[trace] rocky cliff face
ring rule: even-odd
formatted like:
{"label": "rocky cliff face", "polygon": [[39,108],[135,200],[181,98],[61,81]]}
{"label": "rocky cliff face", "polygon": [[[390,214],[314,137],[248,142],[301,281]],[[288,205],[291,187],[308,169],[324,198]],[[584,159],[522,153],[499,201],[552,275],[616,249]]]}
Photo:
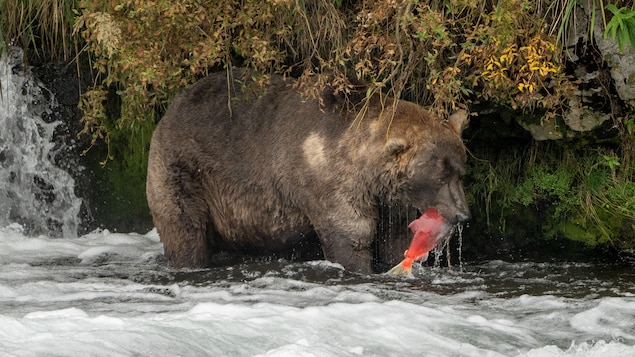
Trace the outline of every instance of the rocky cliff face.
{"label": "rocky cliff face", "polygon": [[[598,9],[593,17],[593,2],[579,2],[575,9],[575,25],[570,19],[570,25],[564,38],[567,70],[578,84],[578,90],[574,94],[574,98],[568,102],[568,112],[562,119],[566,127],[562,129],[554,120],[543,123],[522,123],[523,127],[530,132],[535,140],[557,140],[565,137],[574,137],[582,133],[592,131],[603,126],[608,129],[614,124],[610,120],[624,115],[626,110],[635,108],[635,54],[630,46],[620,49],[616,40],[611,38],[605,38],[603,21]],[[594,17],[593,31],[584,24],[590,24]]]}
{"label": "rocky cliff face", "polygon": [[[594,28],[593,40],[596,47],[600,52],[609,69],[612,83],[619,97],[625,104],[631,108],[635,108],[635,53],[631,47],[625,46],[623,50],[620,49],[616,40],[604,37],[604,27],[601,19],[596,17]],[[589,19],[591,10],[585,6],[584,12]]]}

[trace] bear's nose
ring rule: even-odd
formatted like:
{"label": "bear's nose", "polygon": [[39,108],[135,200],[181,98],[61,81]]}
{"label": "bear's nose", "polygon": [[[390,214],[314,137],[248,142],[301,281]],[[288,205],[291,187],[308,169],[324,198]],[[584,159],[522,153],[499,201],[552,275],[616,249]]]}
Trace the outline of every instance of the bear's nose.
{"label": "bear's nose", "polygon": [[456,215],[456,220],[460,223],[464,222],[470,219],[471,217],[469,210],[468,212],[458,212]]}

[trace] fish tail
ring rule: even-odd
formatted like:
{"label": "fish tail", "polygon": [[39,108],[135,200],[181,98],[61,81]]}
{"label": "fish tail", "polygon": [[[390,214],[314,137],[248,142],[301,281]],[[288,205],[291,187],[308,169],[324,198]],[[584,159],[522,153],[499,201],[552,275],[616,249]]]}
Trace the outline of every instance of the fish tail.
{"label": "fish tail", "polygon": [[386,274],[398,276],[409,276],[411,272],[412,268],[411,267],[405,268],[403,262],[401,262],[395,266],[386,273]]}

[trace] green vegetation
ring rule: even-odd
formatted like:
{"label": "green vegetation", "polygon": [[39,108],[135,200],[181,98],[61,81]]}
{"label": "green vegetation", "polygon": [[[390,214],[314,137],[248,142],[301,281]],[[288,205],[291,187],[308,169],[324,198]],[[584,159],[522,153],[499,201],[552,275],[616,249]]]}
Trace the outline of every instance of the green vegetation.
{"label": "green vegetation", "polygon": [[0,0],[0,53],[4,53],[9,41],[14,41],[15,45],[31,49],[36,56],[46,56],[57,58],[70,59],[78,42],[72,35],[72,28],[75,17],[73,10],[75,6],[75,1],[61,0]]}
{"label": "green vegetation", "polygon": [[[635,234],[635,167],[623,158],[627,156],[623,151],[633,149],[587,148],[575,150],[552,143],[534,142],[528,150],[515,149],[504,154],[493,152],[485,148],[474,155],[489,160],[471,160],[469,175],[469,199],[474,211],[485,213],[486,222],[481,222],[480,227],[487,227],[491,234],[506,236],[516,234],[527,234],[527,232],[515,232],[520,222],[523,230],[528,225],[534,225],[535,233],[548,238],[558,235],[593,246],[606,243],[617,246],[635,248],[635,242],[632,238]],[[625,146],[633,146],[633,141]]]}
{"label": "green vegetation", "polygon": [[[485,219],[486,228],[508,233],[516,228],[513,219],[527,219],[539,227],[543,236],[561,235],[593,245],[606,243],[634,247],[635,187],[635,114],[624,109],[612,111],[610,121],[616,132],[611,138],[595,139],[592,132],[573,139],[567,136],[563,119],[569,109],[571,96],[581,87],[567,70],[568,38],[573,28],[582,27],[592,40],[595,27],[579,21],[575,13],[580,0],[431,0],[423,1],[337,0],[181,0],[0,0],[0,47],[11,41],[31,49],[31,53],[65,59],[92,68],[93,84],[81,97],[80,106],[84,113],[82,136],[88,136],[90,144],[85,154],[98,156],[112,190],[141,206],[149,140],[154,126],[177,91],[212,71],[218,71],[233,65],[248,67],[256,83],[265,85],[271,72],[296,76],[307,95],[317,95],[327,84],[346,94],[351,90],[351,76],[371,82],[370,92],[381,91],[422,104],[443,115],[460,108],[488,107],[504,113],[509,123],[549,124],[564,132],[564,139],[552,144],[533,143],[528,151],[514,144],[493,152],[476,142],[467,143],[474,152],[467,190],[476,214]],[[605,38],[615,39],[623,51],[635,46],[635,10],[623,1],[589,0],[591,23],[601,18]],[[511,134],[494,127],[491,142]],[[487,115],[472,120],[487,121]]]}
{"label": "green vegetation", "polygon": [[606,24],[605,33],[605,37],[609,36],[614,39],[617,39],[620,49],[623,50],[625,45],[630,44],[635,51],[635,11],[631,8],[623,7],[619,9],[613,4],[606,5],[606,9],[613,13],[613,17],[610,22]]}

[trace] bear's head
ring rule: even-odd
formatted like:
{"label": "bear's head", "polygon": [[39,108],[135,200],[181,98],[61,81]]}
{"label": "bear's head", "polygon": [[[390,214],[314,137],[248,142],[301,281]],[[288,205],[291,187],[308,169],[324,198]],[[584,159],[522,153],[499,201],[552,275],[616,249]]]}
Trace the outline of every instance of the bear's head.
{"label": "bear's head", "polygon": [[434,206],[449,223],[454,224],[468,220],[470,213],[463,190],[462,177],[466,171],[466,149],[461,136],[463,130],[466,125],[468,116],[466,111],[460,111],[450,115],[446,121],[419,106],[409,102],[399,101],[394,111],[388,110],[390,118],[384,118],[388,123],[384,151],[389,163],[387,191],[389,198],[415,207],[422,212]]}

